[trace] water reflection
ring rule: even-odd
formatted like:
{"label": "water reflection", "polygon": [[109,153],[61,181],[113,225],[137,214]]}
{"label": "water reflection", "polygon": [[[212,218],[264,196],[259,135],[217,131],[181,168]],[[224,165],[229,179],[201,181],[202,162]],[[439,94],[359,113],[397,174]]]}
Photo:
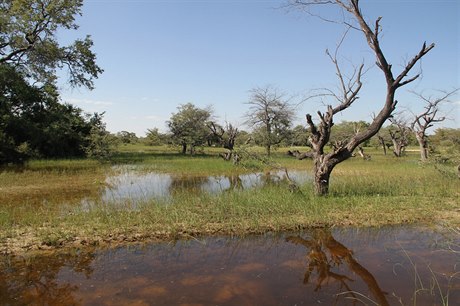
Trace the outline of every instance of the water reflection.
{"label": "water reflection", "polygon": [[84,275],[86,279],[90,278],[93,271],[91,264],[95,256],[91,253],[77,253],[73,255],[59,255],[51,257],[45,257],[29,259],[9,258],[4,258],[0,262],[0,300],[2,305],[77,305],[81,303],[76,294],[80,288],[77,284],[60,281],[60,275],[63,271],[67,270]]}
{"label": "water reflection", "polygon": [[352,274],[337,273],[332,270],[346,264],[349,270],[360,278],[367,286],[373,298],[368,301],[374,301],[383,306],[389,305],[386,297],[373,275],[353,257],[353,252],[335,239],[330,230],[322,229],[316,229],[311,232],[310,237],[306,239],[299,236],[290,236],[286,238],[286,241],[305,246],[307,250],[307,258],[308,266],[304,276],[303,283],[308,284],[313,273],[316,274],[316,282],[314,291],[320,290],[323,285],[329,284],[331,280],[339,284],[338,293],[343,292],[343,295],[338,295],[338,297],[351,298],[357,301],[361,300],[362,296],[357,296],[357,293],[351,287],[353,281]]}
{"label": "water reflection", "polygon": [[[230,238],[210,238],[198,240],[124,247],[107,250],[96,250],[65,255],[31,258],[24,260],[4,257],[0,262],[0,304],[13,305],[129,305],[311,305],[315,304],[332,305],[387,305],[414,304],[414,292],[418,293],[416,305],[441,305],[440,292],[449,295],[449,304],[460,305],[459,259],[456,253],[445,251],[448,241],[459,239],[455,234],[442,235],[424,228],[388,228],[384,229],[343,229],[306,231],[300,235],[275,235],[253,236],[242,239]],[[427,291],[414,286],[413,264],[417,266],[417,277]],[[434,274],[440,286],[439,290],[429,290]]]}
{"label": "water reflection", "polygon": [[[202,193],[209,193],[214,194],[223,192],[255,188],[259,188],[265,185],[286,183],[288,181],[284,171],[276,171],[260,173],[238,174],[215,176],[200,176],[178,175],[151,172],[147,173],[138,172],[136,169],[124,167],[117,170],[122,173],[106,178],[106,186],[101,198],[103,202],[127,202],[134,203],[156,199],[167,198],[177,193],[185,192],[197,194]],[[289,171],[289,178],[299,184],[303,184],[310,179],[310,175],[305,171]]]}

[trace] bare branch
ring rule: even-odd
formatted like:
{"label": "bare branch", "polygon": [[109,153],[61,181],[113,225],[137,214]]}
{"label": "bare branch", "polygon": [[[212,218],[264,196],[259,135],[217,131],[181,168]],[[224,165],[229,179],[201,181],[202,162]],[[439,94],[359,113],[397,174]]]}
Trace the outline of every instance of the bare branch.
{"label": "bare branch", "polygon": [[[310,127],[311,136],[310,140],[315,156],[315,190],[318,195],[327,194],[330,175],[334,167],[339,163],[349,158],[353,152],[360,144],[376,135],[386,120],[391,118],[398,102],[395,99],[396,89],[410,83],[419,78],[420,74],[408,77],[408,75],[416,63],[432,49],[434,48],[434,44],[429,45],[423,44],[422,48],[405,66],[395,79],[392,70],[392,66],[388,61],[381,47],[379,39],[382,31],[381,22],[383,17],[379,17],[370,25],[365,19],[361,11],[358,0],[291,0],[292,5],[304,8],[310,15],[317,16],[317,14],[311,12],[310,8],[317,6],[329,5],[338,7],[341,11],[349,14],[351,22],[346,21],[336,22],[347,25],[347,29],[338,44],[333,54],[327,50],[326,54],[335,66],[336,73],[338,80],[340,94],[329,90],[324,90],[323,95],[333,97],[339,102],[337,106],[333,107],[329,105],[327,112],[317,112],[320,120],[316,126],[313,122],[310,114],[307,115],[307,122]],[[358,99],[358,95],[362,87],[361,79],[363,74],[364,64],[355,67],[351,77],[346,78],[339,64],[338,53],[348,31],[357,28],[363,33],[368,45],[375,55],[377,65],[384,75],[387,90],[382,108],[374,117],[371,124],[362,130],[357,130],[355,134],[349,138],[347,143],[343,142],[336,143],[334,151],[326,154],[323,149],[330,136],[334,115],[348,108]],[[441,118],[434,118],[434,120],[441,120]],[[429,124],[434,123],[430,120]]]}
{"label": "bare branch", "polygon": [[405,81],[402,81],[404,77],[406,77],[409,72],[418,61],[426,54],[432,49],[435,47],[435,44],[433,43],[428,46],[426,46],[426,42],[425,41],[421,49],[418,54],[413,57],[411,61],[407,64],[403,71],[399,74],[395,81],[393,85],[396,87],[400,87],[405,85],[413,81],[419,77],[419,74]]}
{"label": "bare branch", "polygon": [[450,97],[458,92],[460,88],[458,88],[451,91],[442,91],[443,95],[439,97],[435,98],[431,96],[428,97],[419,92],[409,91],[420,99],[425,102],[424,111],[414,116],[414,120],[411,124],[411,129],[415,132],[423,133],[424,134],[427,129],[432,126],[432,123],[441,122],[447,118],[443,116],[440,117],[438,116],[439,108],[442,103],[448,103]]}

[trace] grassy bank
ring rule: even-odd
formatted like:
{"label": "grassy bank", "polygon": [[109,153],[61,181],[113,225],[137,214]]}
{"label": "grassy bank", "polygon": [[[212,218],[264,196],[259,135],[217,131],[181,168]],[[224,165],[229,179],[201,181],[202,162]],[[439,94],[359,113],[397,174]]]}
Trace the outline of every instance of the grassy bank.
{"label": "grassy bank", "polygon": [[[430,165],[419,165],[416,153],[400,159],[372,152],[373,157],[371,161],[352,159],[339,165],[334,171],[331,183],[331,195],[319,198],[313,195],[311,184],[307,184],[292,193],[286,183],[267,185],[262,188],[230,190],[217,194],[191,193],[187,190],[177,191],[168,198],[149,199],[135,204],[128,200],[121,203],[102,202],[99,198],[105,187],[105,177],[113,171],[111,164],[84,160],[68,161],[34,161],[22,169],[3,169],[0,175],[0,243],[2,253],[16,253],[24,251],[69,246],[93,245],[155,239],[169,239],[214,234],[242,235],[257,232],[289,230],[313,226],[334,226],[338,225],[371,226],[420,222],[429,223],[447,222],[450,226],[460,226],[459,190],[460,182],[455,177],[439,171]],[[185,173],[192,176],[236,174],[255,170],[244,166],[236,167],[218,158],[213,151],[193,157],[181,156],[167,148],[126,148],[115,157],[112,164],[136,164],[145,172],[152,171],[174,173]],[[273,157],[273,163],[293,169],[311,170],[312,162],[288,158],[282,151]]]}

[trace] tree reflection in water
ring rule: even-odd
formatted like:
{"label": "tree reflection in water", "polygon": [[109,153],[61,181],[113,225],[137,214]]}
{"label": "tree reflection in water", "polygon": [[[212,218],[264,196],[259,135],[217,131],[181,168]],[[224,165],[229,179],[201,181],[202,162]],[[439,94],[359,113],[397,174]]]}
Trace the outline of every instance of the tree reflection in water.
{"label": "tree reflection in water", "polygon": [[12,258],[8,261],[4,260],[0,261],[0,304],[11,305],[77,305],[80,301],[75,300],[74,294],[80,289],[77,285],[66,282],[59,282],[58,278],[63,269],[67,268],[77,273],[82,273],[88,279],[93,272],[91,265],[95,257],[94,253],[89,253],[83,252],[76,255],[72,255],[68,254],[64,255],[50,256],[22,259],[16,258]]}
{"label": "tree reflection in water", "polygon": [[363,298],[361,294],[353,290],[351,284],[354,280],[350,277],[344,274],[340,274],[332,271],[333,269],[343,265],[347,266],[349,270],[359,277],[367,286],[376,304],[384,306],[389,305],[384,292],[380,288],[374,276],[353,257],[353,252],[335,239],[329,229],[316,229],[311,232],[309,239],[306,239],[299,236],[290,236],[286,238],[287,241],[305,246],[308,249],[306,258],[308,262],[307,270],[305,273],[303,283],[307,284],[310,282],[312,274],[317,273],[315,292],[320,290],[323,285],[328,284],[330,280],[337,281],[340,285],[337,300],[341,296],[355,299],[357,301]]}
{"label": "tree reflection in water", "polygon": [[228,175],[230,176],[226,176],[230,184],[230,187],[225,191],[242,190],[243,190],[243,182],[240,176],[238,175]]}

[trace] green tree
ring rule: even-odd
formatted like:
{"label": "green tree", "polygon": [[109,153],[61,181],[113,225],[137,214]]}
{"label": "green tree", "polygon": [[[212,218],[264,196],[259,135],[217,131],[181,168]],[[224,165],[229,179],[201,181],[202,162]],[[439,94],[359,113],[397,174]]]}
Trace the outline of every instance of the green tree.
{"label": "green tree", "polygon": [[91,116],[83,114],[82,110],[67,104],[61,104],[55,83],[58,70],[67,69],[69,77],[68,82],[73,86],[82,86],[92,90],[94,81],[103,71],[96,63],[96,56],[91,50],[93,43],[89,35],[66,46],[59,44],[56,34],[58,30],[73,30],[78,28],[74,18],[81,14],[82,0],[2,0],[0,4],[0,144],[0,163],[11,162],[19,162],[30,157],[60,157],[83,156],[90,141],[87,137],[94,128],[98,114]]}
{"label": "green tree", "polygon": [[433,144],[433,145],[437,146],[448,147],[453,147],[457,146],[460,150],[460,128],[438,128],[437,130],[436,128],[434,135],[431,136],[431,140]]}
{"label": "green tree", "polygon": [[267,155],[270,156],[271,150],[272,147],[281,143],[288,135],[292,120],[294,116],[294,111],[292,105],[285,99],[285,95],[272,86],[268,86],[264,87],[259,87],[252,89],[248,104],[250,108],[246,115],[246,123],[253,128],[253,135],[255,142],[265,147]]}
{"label": "green tree", "polygon": [[103,114],[94,114],[89,121],[90,126],[90,130],[88,134],[85,138],[86,144],[85,142],[84,149],[87,157],[98,159],[102,160],[107,159],[112,156],[115,147],[117,143],[117,138],[106,130],[105,124],[102,120]]}
{"label": "green tree", "polygon": [[460,128],[440,128],[435,131],[435,134],[430,136],[431,143],[433,147],[438,148],[438,150],[434,150],[435,156],[438,161],[450,161],[456,163],[458,166],[460,163]]}
{"label": "green tree", "polygon": [[[330,146],[334,148],[339,146],[346,142],[350,138],[361,131],[369,127],[370,123],[363,121],[343,121],[333,125],[329,142]],[[370,142],[368,139],[361,144],[363,146],[368,146]]]}
{"label": "green tree", "polygon": [[210,132],[206,124],[209,120],[211,116],[211,108],[203,109],[198,108],[190,102],[179,106],[177,113],[173,114],[167,124],[172,134],[172,138],[174,142],[182,146],[182,152],[184,155],[187,151],[187,146],[190,146],[190,154],[194,154],[194,148],[205,143]]}
{"label": "green tree", "polygon": [[68,46],[61,46],[57,40],[56,33],[59,29],[74,30],[79,27],[75,22],[75,17],[81,14],[82,0],[3,0],[0,4],[0,64],[8,64],[13,65],[25,73],[30,78],[41,83],[54,83],[57,70],[67,68],[69,75],[69,83],[73,86],[83,86],[93,89],[93,80],[103,71],[96,63],[96,56],[91,50],[93,43],[89,35],[82,39],[78,39]]}
{"label": "green tree", "polygon": [[296,146],[308,146],[310,145],[308,139],[308,130],[305,126],[301,125],[296,125],[292,130],[291,135],[292,133],[291,140],[291,145]]}
{"label": "green tree", "polygon": [[124,144],[134,143],[138,141],[138,138],[134,132],[123,131],[116,133],[116,137],[120,140],[119,141]]}
{"label": "green tree", "polygon": [[21,161],[30,154],[29,150],[19,150],[20,147],[24,148],[29,147],[24,143],[31,138],[27,135],[33,131],[35,123],[32,115],[39,116],[44,109],[45,104],[41,102],[46,100],[41,91],[34,87],[29,85],[15,69],[6,65],[0,65],[0,141],[1,145],[0,150],[0,163]]}
{"label": "green tree", "polygon": [[167,144],[168,140],[168,136],[167,135],[160,132],[159,132],[158,128],[154,128],[152,129],[148,129],[145,139],[145,143],[152,146],[156,146],[160,145]]}
{"label": "green tree", "polygon": [[0,69],[0,163],[21,162],[31,157],[57,158],[61,157],[84,156],[87,152],[86,148],[90,143],[88,137],[95,126],[102,128],[102,115],[97,114],[91,115],[86,115],[78,108],[68,104],[59,104],[59,96],[54,85],[39,87],[29,84],[21,74],[9,65],[3,64]]}
{"label": "green tree", "polygon": [[251,134],[244,130],[238,130],[238,137],[236,137],[235,142],[235,146],[239,146],[248,145],[251,141],[252,138]]}

